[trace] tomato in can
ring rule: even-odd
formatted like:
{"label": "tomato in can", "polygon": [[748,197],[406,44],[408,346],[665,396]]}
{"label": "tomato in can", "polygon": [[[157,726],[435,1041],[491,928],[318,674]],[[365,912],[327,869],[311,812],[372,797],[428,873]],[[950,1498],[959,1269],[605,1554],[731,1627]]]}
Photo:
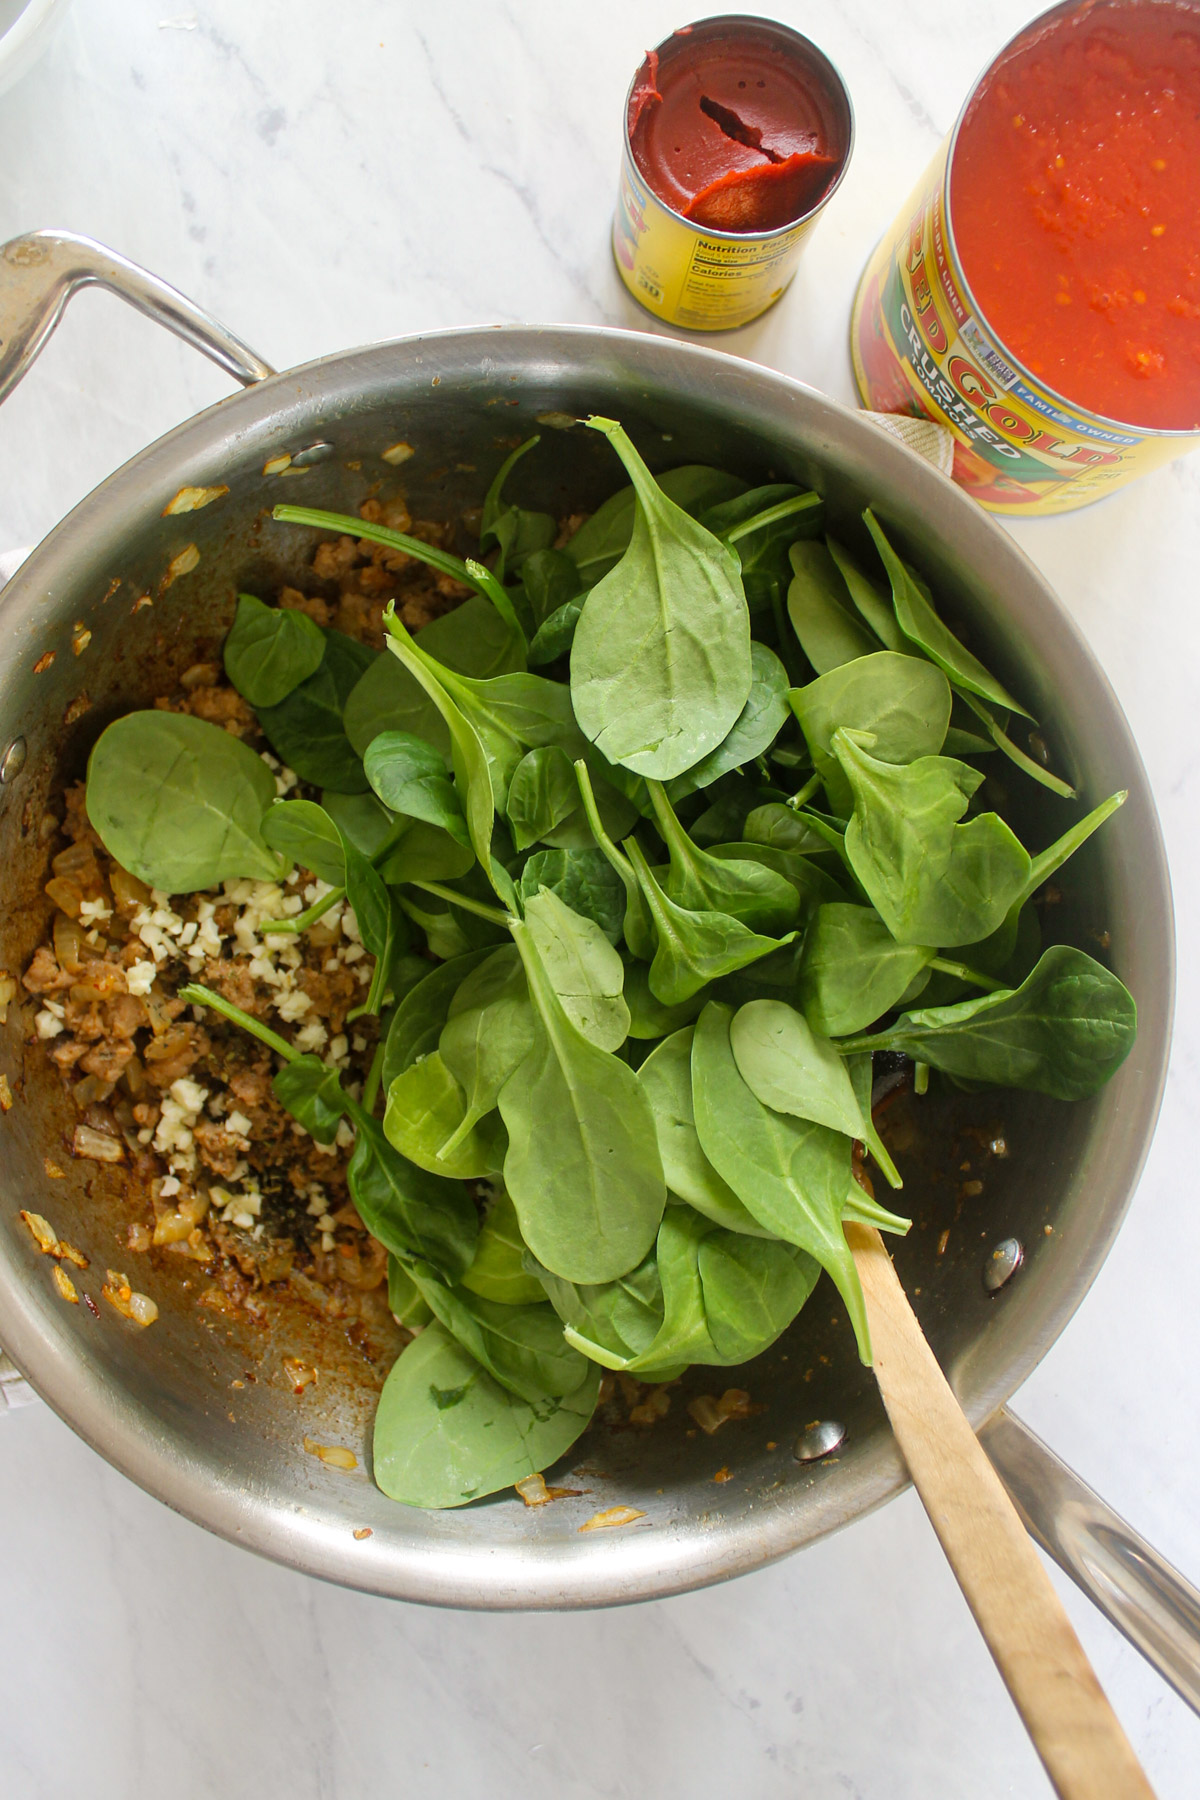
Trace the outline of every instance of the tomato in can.
{"label": "tomato in can", "polygon": [[805,37],[769,20],[727,15],[682,28],[647,54],[627,93],[621,184],[612,237],[618,271],[633,297],[664,323],[707,331],[736,328],[758,316],[781,296],[793,276],[802,245],[843,176],[853,144],[853,115],[845,86],[829,59]]}
{"label": "tomato in can", "polygon": [[893,228],[880,242],[861,279],[850,328],[856,382],[868,408],[932,418],[955,435],[954,476],[990,510],[1016,515],[1073,511],[1200,444],[1200,4],[1186,0],[1070,0],[1026,26],[987,69]]}

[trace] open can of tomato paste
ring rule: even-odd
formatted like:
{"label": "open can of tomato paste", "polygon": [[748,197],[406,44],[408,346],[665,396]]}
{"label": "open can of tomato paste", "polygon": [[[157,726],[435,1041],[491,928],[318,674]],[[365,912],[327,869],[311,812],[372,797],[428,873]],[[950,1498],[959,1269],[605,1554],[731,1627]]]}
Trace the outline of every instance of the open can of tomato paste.
{"label": "open can of tomato paste", "polygon": [[945,143],[863,273],[852,316],[851,347],[857,384],[866,407],[930,418],[949,428],[956,440],[953,476],[991,510],[1015,515],[1060,513],[1080,507],[1200,444],[1200,5],[1181,0],[1070,0],[1026,26],[983,73]]}
{"label": "open can of tomato paste", "polygon": [[623,167],[612,241],[617,265],[627,288],[644,307],[665,323],[707,332],[745,325],[777,301],[793,277],[801,247],[844,175],[853,144],[853,115],[846,87],[830,60],[809,40],[780,24],[752,17],[724,15],[682,28],[647,54],[632,83],[626,101]]}

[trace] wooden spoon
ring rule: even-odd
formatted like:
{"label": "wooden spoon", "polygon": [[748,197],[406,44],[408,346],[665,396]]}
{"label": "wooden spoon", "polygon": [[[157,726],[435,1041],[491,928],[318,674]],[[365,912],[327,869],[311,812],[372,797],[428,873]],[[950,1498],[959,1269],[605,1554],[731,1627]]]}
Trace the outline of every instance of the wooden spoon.
{"label": "wooden spoon", "polygon": [[1007,1493],[972,1430],[921,1331],[877,1229],[848,1221],[845,1230],[865,1295],[877,1380],[898,1446],[956,1578],[1060,1800],[1154,1800],[1153,1792]]}

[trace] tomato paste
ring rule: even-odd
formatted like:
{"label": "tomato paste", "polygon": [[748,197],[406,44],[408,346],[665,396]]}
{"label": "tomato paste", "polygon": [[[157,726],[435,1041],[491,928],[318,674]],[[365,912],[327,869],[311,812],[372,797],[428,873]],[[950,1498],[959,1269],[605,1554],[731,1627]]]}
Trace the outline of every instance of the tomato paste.
{"label": "tomato paste", "polygon": [[813,68],[768,29],[756,29],[752,21],[731,18],[718,34],[680,30],[660,50],[648,52],[630,95],[627,125],[633,160],[648,186],[669,208],[703,229],[728,233],[767,232],[787,226],[815,208],[834,183],[848,151],[847,113],[841,93],[832,94]]}
{"label": "tomato paste", "polygon": [[959,129],[950,169],[950,213],[958,258],[982,321],[1006,351],[1049,388],[1101,418],[1168,431],[1200,430],[1200,9],[1170,0],[1100,0],[1031,28],[993,67],[973,98]]}

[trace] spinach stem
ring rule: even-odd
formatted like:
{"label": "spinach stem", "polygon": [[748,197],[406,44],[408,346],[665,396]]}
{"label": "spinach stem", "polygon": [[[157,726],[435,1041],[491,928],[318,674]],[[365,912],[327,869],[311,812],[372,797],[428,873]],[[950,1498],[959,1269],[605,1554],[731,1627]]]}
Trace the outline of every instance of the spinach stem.
{"label": "spinach stem", "polygon": [[362,1101],[365,1110],[369,1113],[373,1114],[380,1087],[386,1043],[382,1036],[376,1046],[364,1085]]}
{"label": "spinach stem", "polygon": [[988,992],[997,992],[1002,990],[1005,984],[976,971],[956,961],[935,957],[928,966],[932,969],[978,986]]}
{"label": "spinach stem", "polygon": [[929,1084],[930,1067],[928,1063],[919,1060],[914,1063],[914,1093],[918,1096],[923,1096],[927,1093]]}
{"label": "spinach stem", "polygon": [[307,910],[288,918],[265,921],[260,928],[261,934],[297,935],[314,924],[335,905],[345,899],[345,887],[335,887]]}
{"label": "spinach stem", "polygon": [[281,504],[273,509],[272,517],[276,522],[296,524],[334,531],[400,551],[461,582],[478,592],[486,592],[461,559],[400,532],[347,515],[324,510]]}
{"label": "spinach stem", "polygon": [[786,803],[789,808],[797,811],[803,808],[816,792],[821,784],[821,776],[815,772],[805,783]]}
{"label": "spinach stem", "polygon": [[451,904],[507,929],[511,922],[512,915],[463,895],[439,882],[412,881],[410,885],[447,901]]}
{"label": "spinach stem", "polygon": [[204,1006],[218,1013],[260,1040],[289,1063],[296,1061],[301,1053],[284,1039],[260,1021],[204,985],[191,982],[178,990],[178,997],[189,1004]]}
{"label": "spinach stem", "polygon": [[490,600],[521,648],[522,654],[528,656],[528,640],[515,611],[511,597],[506,589],[491,570],[481,563],[472,559],[467,559],[465,566],[480,591]]}
{"label": "spinach stem", "polygon": [[720,535],[723,542],[728,545],[736,544],[740,539],[783,520],[798,512],[810,510],[814,505],[819,504],[819,496],[811,491],[777,503],[752,517],[733,526]]}

